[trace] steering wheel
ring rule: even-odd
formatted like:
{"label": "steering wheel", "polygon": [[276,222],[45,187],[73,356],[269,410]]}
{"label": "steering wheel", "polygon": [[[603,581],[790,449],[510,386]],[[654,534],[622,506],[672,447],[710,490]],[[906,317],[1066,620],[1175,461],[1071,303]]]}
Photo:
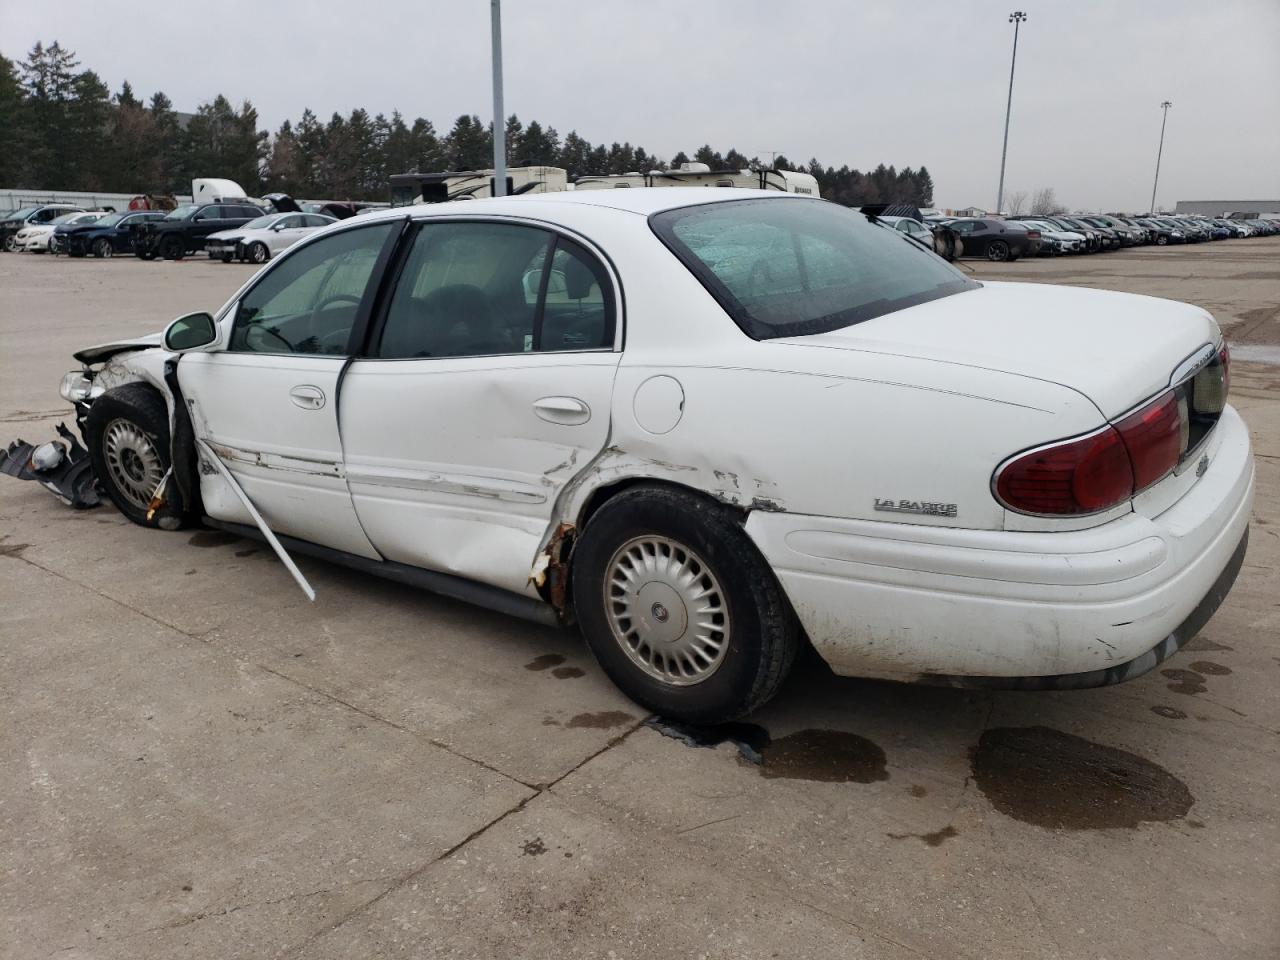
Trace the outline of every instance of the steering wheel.
{"label": "steering wheel", "polygon": [[284,347],[283,352],[291,353],[295,350],[294,345],[276,331],[261,324],[249,324],[245,330],[245,342],[254,352],[279,352],[274,349],[265,347],[265,342],[274,340]]}
{"label": "steering wheel", "polygon": [[[334,294],[321,301],[312,308],[308,323],[308,328],[313,331],[319,327],[320,314],[329,306],[336,303],[345,302],[358,306],[362,298],[349,294]],[[330,352],[330,348],[338,348],[339,352],[345,351],[350,333],[350,328],[337,331],[332,331],[317,338],[318,342],[322,347],[326,348],[324,352]]]}

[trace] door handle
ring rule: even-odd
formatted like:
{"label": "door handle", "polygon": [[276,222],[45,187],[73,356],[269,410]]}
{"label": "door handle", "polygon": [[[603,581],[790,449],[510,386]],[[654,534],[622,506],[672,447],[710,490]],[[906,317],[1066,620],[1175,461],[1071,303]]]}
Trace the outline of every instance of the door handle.
{"label": "door handle", "polygon": [[321,389],[313,385],[299,385],[292,388],[289,393],[291,401],[300,408],[311,410],[321,409],[325,404],[325,394]]}
{"label": "door handle", "polygon": [[590,417],[590,408],[584,401],[573,397],[553,396],[539,399],[533,405],[535,414],[541,419],[548,422],[567,425],[579,425],[587,422]]}

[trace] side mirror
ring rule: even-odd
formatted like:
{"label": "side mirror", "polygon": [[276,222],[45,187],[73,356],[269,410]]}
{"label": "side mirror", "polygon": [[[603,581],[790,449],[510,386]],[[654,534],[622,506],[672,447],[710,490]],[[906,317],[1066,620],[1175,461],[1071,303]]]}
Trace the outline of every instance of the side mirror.
{"label": "side mirror", "polygon": [[163,343],[166,349],[175,352],[180,352],[198,349],[209,345],[216,341],[218,330],[212,316],[205,312],[198,312],[177,319],[171,322],[163,336]]}

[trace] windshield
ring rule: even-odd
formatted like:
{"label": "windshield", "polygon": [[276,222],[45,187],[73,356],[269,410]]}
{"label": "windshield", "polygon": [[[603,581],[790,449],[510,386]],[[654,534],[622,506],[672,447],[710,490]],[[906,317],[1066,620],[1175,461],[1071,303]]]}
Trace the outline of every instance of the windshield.
{"label": "windshield", "polygon": [[814,334],[845,327],[921,303],[980,287],[939,257],[896,231],[878,227],[861,214],[829,202],[778,198],[719,202],[675,209],[653,215],[649,220],[656,234],[699,279],[748,335],[758,339]]}
{"label": "windshield", "polygon": [[29,207],[21,208],[9,215],[9,219],[25,219],[39,209],[38,205]]}
{"label": "windshield", "polygon": [[170,212],[163,219],[172,221],[185,219],[198,209],[198,205],[192,204],[179,206]]}
{"label": "windshield", "polygon": [[96,226],[108,227],[116,225],[124,218],[125,214],[121,213],[115,213],[103,217],[94,222]]}

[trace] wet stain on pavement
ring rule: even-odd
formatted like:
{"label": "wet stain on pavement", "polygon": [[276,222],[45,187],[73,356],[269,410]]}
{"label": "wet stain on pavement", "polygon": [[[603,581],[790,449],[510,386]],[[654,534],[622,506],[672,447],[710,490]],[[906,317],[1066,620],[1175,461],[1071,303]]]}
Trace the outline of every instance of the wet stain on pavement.
{"label": "wet stain on pavement", "polygon": [[1218,676],[1231,674],[1233,670],[1223,665],[1208,661],[1196,661],[1190,664],[1191,669],[1201,674]]}
{"label": "wet stain on pavement", "polygon": [[585,676],[585,671],[580,668],[571,666],[557,667],[552,670],[552,675],[559,679],[579,678]]}
{"label": "wet stain on pavement", "polygon": [[1195,801],[1185,784],[1151,761],[1126,751],[1096,743],[1050,728],[1037,726],[1020,728],[998,728],[985,731],[972,754],[972,772],[975,782],[996,809],[1014,819],[1045,828],[1075,830],[1137,827],[1140,823],[1168,821],[1183,818]]}
{"label": "wet stain on pavement", "polygon": [[1165,718],[1178,720],[1187,718],[1187,714],[1183,711],[1173,707],[1162,705],[1151,705],[1150,710],[1157,715]]}
{"label": "wet stain on pavement", "polygon": [[886,834],[892,839],[898,840],[909,839],[918,839],[931,847],[939,847],[947,840],[958,836],[958,830],[950,824],[937,831],[926,833],[905,833],[901,834],[891,833]]}
{"label": "wet stain on pavement", "polygon": [[0,544],[0,556],[21,556],[24,551],[29,548],[30,544],[24,543],[17,543],[13,544]]}
{"label": "wet stain on pavement", "polygon": [[537,837],[522,844],[522,856],[536,856],[544,854],[549,851],[541,837]]}
{"label": "wet stain on pavement", "polygon": [[604,711],[602,712],[577,714],[565,724],[565,728],[588,729],[610,729],[626,725],[634,720],[633,716],[627,713],[619,711]]}
{"label": "wet stain on pavement", "polygon": [[781,778],[823,782],[853,782],[865,784],[888,780],[884,750],[868,739],[846,731],[819,729],[805,729],[770,742],[762,752],[761,775],[770,779]]}
{"label": "wet stain on pavement", "polygon": [[910,786],[908,793],[913,797],[918,798],[926,796],[928,792],[924,785],[914,784]]}
{"label": "wet stain on pavement", "polygon": [[565,657],[558,654],[544,654],[524,665],[524,669],[531,671],[542,671],[559,665],[565,662]]}
{"label": "wet stain on pavement", "polygon": [[188,540],[189,545],[206,548],[224,546],[239,542],[242,538],[237,535],[222,530],[202,530],[193,534]]}
{"label": "wet stain on pavement", "polygon": [[767,730],[759,725],[742,722],[734,722],[716,725],[695,725],[656,717],[646,720],[644,725],[664,736],[680,741],[691,747],[714,748],[724,743],[730,743],[737,747],[742,760],[757,765],[762,763],[762,750],[771,740]]}
{"label": "wet stain on pavement", "polygon": [[1235,649],[1228,645],[1215,642],[1203,636],[1195,636],[1181,648],[1186,651],[1202,651],[1206,652],[1217,651],[1232,651]]}
{"label": "wet stain on pavement", "polygon": [[1205,692],[1207,688],[1202,675],[1193,671],[1177,669],[1167,669],[1161,671],[1162,675],[1174,681],[1167,685],[1168,689],[1177,693],[1189,695],[1194,695]]}
{"label": "wet stain on pavement", "polygon": [[260,551],[256,548],[250,548],[236,551],[234,555],[238,558],[244,558],[258,553]]}

